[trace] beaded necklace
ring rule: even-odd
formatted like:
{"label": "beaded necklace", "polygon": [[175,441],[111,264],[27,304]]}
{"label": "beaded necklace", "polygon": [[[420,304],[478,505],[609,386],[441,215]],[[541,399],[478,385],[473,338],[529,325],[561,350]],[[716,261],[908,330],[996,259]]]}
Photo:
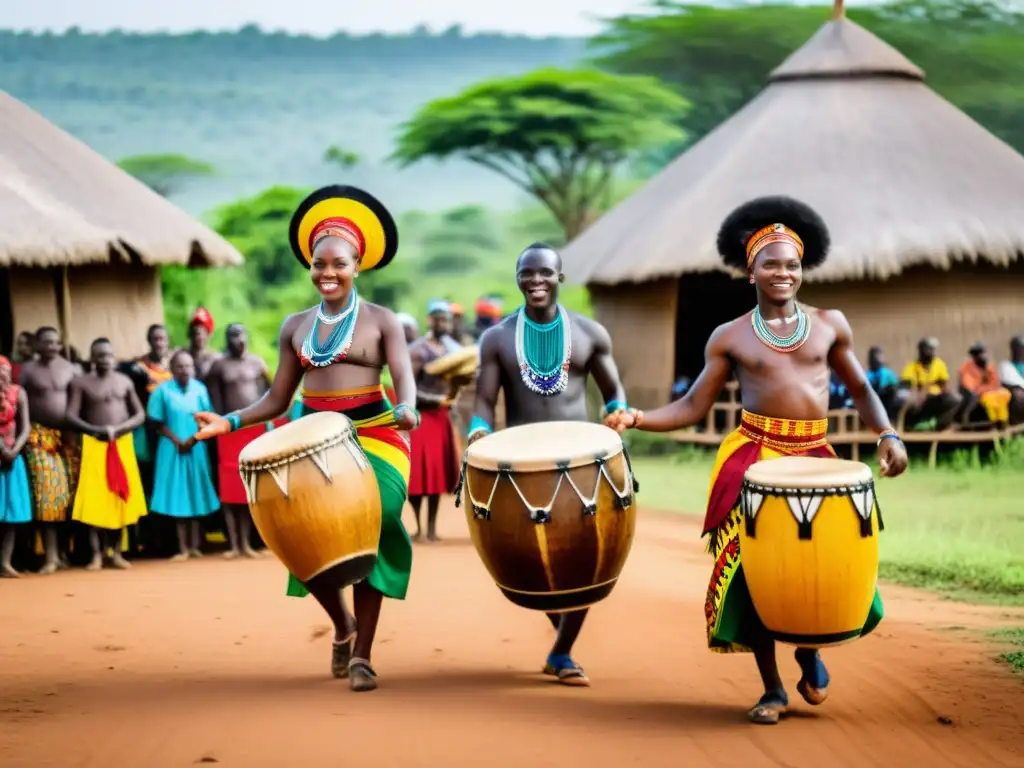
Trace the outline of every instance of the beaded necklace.
{"label": "beaded necklace", "polygon": [[797,305],[796,318],[796,328],[790,337],[781,337],[774,333],[760,312],[759,307],[755,307],[752,316],[752,324],[754,332],[758,339],[767,346],[777,352],[790,353],[801,347],[809,337],[811,326],[810,317]]}
{"label": "beaded necklace", "polygon": [[[326,367],[346,358],[352,343],[359,311],[360,301],[354,286],[345,308],[335,316],[327,313],[322,302],[318,307],[316,317],[305,337],[300,354],[313,367]],[[319,333],[322,326],[333,326],[326,339],[321,343]]]}
{"label": "beaded necklace", "polygon": [[534,393],[544,396],[552,396],[561,392],[567,387],[569,366],[571,355],[571,328],[567,312],[559,304],[557,317],[548,324],[539,324],[527,318],[525,306],[520,309],[517,319],[515,333],[515,346],[517,362],[524,385]]}

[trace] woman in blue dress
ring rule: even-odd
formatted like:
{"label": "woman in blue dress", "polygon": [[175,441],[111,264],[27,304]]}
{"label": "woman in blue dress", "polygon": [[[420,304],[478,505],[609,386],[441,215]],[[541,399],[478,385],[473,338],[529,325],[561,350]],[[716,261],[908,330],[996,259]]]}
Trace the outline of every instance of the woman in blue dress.
{"label": "woman in blue dress", "polygon": [[2,531],[2,543],[0,547],[0,576],[15,578],[20,575],[13,567],[11,562],[15,543],[16,526],[28,523],[32,520],[32,505],[26,468],[21,452],[28,438],[30,425],[27,397],[21,387],[12,381],[13,366],[6,357],[0,356],[0,527]]}
{"label": "woman in blue dress", "polygon": [[151,395],[147,408],[148,418],[157,425],[159,436],[156,454],[154,484],[150,511],[176,519],[179,551],[171,560],[178,561],[201,556],[199,519],[219,510],[219,500],[212,483],[210,466],[206,445],[194,439],[198,426],[194,416],[198,412],[211,410],[212,406],[206,386],[194,377],[195,371],[193,358],[186,350],[175,352],[171,360],[172,379],[158,386]]}

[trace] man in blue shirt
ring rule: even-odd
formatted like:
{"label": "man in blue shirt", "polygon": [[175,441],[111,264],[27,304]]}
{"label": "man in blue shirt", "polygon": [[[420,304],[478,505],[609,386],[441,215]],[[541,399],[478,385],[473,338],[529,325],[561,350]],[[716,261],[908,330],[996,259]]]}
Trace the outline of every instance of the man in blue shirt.
{"label": "man in blue shirt", "polygon": [[874,346],[869,350],[866,377],[869,384],[878,395],[882,402],[890,418],[894,418],[908,401],[909,393],[906,389],[901,388],[899,378],[894,371],[886,366],[885,355],[881,347]]}

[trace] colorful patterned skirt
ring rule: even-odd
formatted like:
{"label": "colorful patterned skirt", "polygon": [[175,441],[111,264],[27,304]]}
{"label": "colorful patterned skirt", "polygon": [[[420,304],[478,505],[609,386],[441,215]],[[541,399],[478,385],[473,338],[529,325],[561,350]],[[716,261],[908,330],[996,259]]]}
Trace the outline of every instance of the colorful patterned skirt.
{"label": "colorful patterned skirt", "polygon": [[[349,417],[356,426],[358,440],[377,478],[382,508],[382,526],[377,561],[366,582],[387,597],[400,600],[406,597],[411,574],[412,558],[412,543],[402,521],[402,513],[406,501],[410,468],[410,448],[405,438],[397,430],[391,405],[380,385],[342,392],[317,392],[303,391],[302,415],[323,411],[339,412]],[[288,596],[304,597],[309,593],[299,580],[289,573]]]}
{"label": "colorful patterned skirt", "polygon": [[29,474],[35,519],[47,523],[63,522],[67,519],[72,500],[72,481],[69,471],[69,452],[73,458],[74,452],[65,442],[63,430],[32,423],[24,454]]}
{"label": "colorful patterned skirt", "polygon": [[[743,411],[739,428],[725,438],[719,449],[713,470],[704,533],[710,537],[709,548],[715,559],[705,604],[708,646],[713,652],[749,652],[755,639],[767,636],[767,630],[759,619],[750,596],[743,571],[740,547],[740,527],[743,523],[740,496],[744,474],[755,462],[790,455],[801,455],[831,458],[836,455],[827,442],[827,420],[803,421],[768,418]],[[876,588],[874,601],[861,634],[865,635],[877,626],[884,614],[881,599]]]}

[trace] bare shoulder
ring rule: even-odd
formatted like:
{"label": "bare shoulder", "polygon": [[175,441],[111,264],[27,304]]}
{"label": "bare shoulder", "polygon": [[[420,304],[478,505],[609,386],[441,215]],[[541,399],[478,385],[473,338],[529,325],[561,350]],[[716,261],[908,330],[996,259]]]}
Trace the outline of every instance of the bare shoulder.
{"label": "bare shoulder", "polygon": [[131,379],[126,375],[118,371],[112,371],[111,375],[117,386],[122,389],[134,389],[134,385]]}
{"label": "bare shoulder", "polygon": [[359,310],[361,314],[365,313],[365,316],[371,318],[376,325],[381,328],[396,327],[400,326],[396,314],[388,308],[381,305],[366,301],[361,301]]}
{"label": "bare shoulder", "polygon": [[715,351],[728,352],[739,342],[741,338],[750,327],[750,321],[751,311],[737,318],[720,325],[709,335],[707,347]]}
{"label": "bare shoulder", "polygon": [[595,320],[575,312],[568,313],[571,322],[578,327],[597,344],[610,346],[611,342],[610,334],[602,324]]}
{"label": "bare shoulder", "polygon": [[845,315],[841,310],[833,309],[826,309],[804,306],[804,310],[807,314],[831,327],[838,335],[848,335],[852,333],[851,327]]}
{"label": "bare shoulder", "polygon": [[508,317],[489,328],[481,335],[478,343],[482,354],[499,349],[506,335],[514,333],[515,321],[513,317]]}
{"label": "bare shoulder", "polygon": [[287,316],[282,323],[280,333],[282,336],[294,334],[306,319],[312,315],[316,310],[316,306],[311,308],[297,312]]}

